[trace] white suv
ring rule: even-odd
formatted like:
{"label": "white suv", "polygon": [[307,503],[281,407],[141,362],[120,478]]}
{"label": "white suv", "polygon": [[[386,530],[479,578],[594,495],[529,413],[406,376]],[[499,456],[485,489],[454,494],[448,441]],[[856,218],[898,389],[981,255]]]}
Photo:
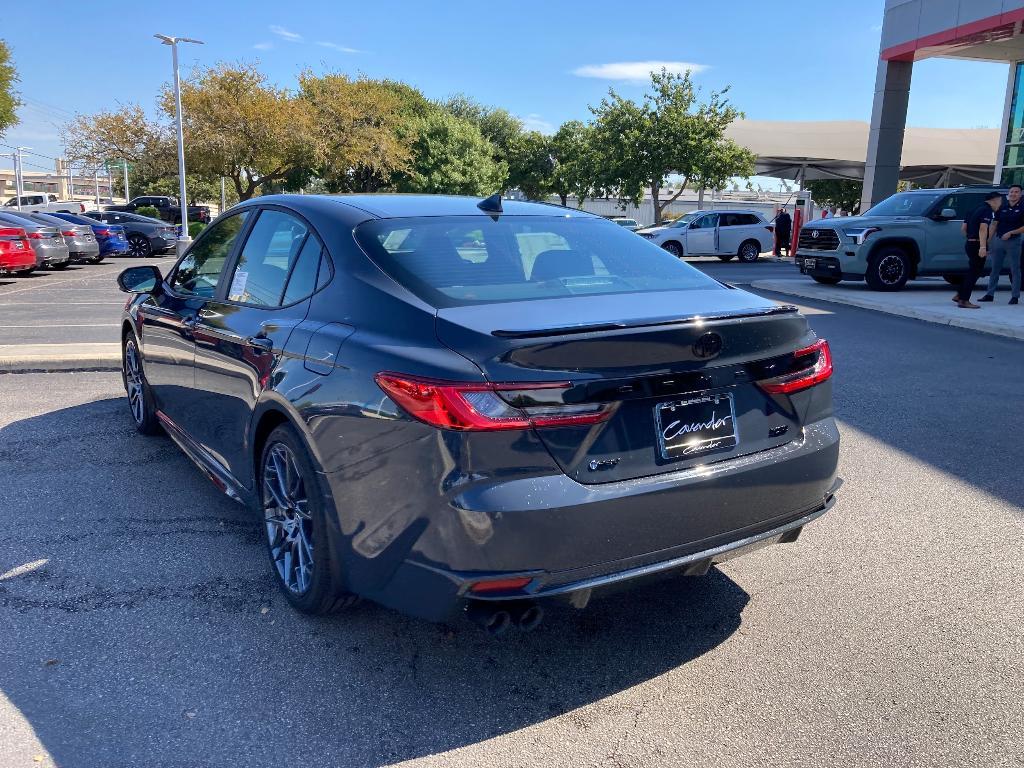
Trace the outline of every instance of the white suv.
{"label": "white suv", "polygon": [[668,225],[641,229],[636,232],[678,257],[689,256],[716,256],[725,262],[737,256],[742,262],[751,263],[756,261],[761,253],[770,252],[774,245],[774,227],[758,211],[750,210],[693,211]]}

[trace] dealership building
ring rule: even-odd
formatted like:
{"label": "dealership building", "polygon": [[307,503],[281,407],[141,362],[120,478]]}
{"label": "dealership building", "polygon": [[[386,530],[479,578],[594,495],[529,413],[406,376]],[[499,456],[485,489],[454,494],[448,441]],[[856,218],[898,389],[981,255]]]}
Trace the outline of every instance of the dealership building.
{"label": "dealership building", "polygon": [[994,159],[994,181],[1004,183],[1024,183],[1024,0],[886,0],[872,114],[864,174],[863,210],[896,191],[901,171],[908,102],[914,63],[925,58],[938,57],[1004,62],[1010,65],[997,153]]}

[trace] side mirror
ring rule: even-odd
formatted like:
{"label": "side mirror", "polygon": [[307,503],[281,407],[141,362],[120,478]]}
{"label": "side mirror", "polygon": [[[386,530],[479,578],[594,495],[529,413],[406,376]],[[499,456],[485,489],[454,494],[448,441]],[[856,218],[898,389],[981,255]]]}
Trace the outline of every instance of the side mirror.
{"label": "side mirror", "polygon": [[940,213],[940,218],[946,220],[950,220],[959,218],[955,210],[951,208],[944,208]]}
{"label": "side mirror", "polygon": [[154,293],[158,292],[163,279],[159,270],[155,266],[143,265],[128,268],[121,272],[117,279],[118,286],[122,291],[135,294]]}

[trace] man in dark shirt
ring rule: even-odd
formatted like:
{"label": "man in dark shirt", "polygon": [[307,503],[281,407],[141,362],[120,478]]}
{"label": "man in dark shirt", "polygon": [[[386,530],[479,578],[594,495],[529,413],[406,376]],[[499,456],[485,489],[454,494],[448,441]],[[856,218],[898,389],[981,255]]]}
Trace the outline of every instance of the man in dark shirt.
{"label": "man in dark shirt", "polygon": [[1024,231],[1024,203],[1021,186],[1015,184],[1009,188],[1007,202],[995,213],[996,225],[995,238],[992,243],[991,252],[991,272],[986,293],[979,301],[990,302],[994,300],[994,294],[998,285],[1004,261],[1009,261],[1012,290],[1010,304],[1018,304],[1021,291],[1021,235]]}
{"label": "man in dark shirt", "polygon": [[966,241],[965,248],[969,263],[968,271],[964,276],[959,290],[954,299],[960,308],[979,308],[979,305],[970,302],[971,293],[984,267],[995,212],[1001,208],[1003,198],[999,192],[991,192],[986,197],[984,202],[968,215],[965,224]]}
{"label": "man in dark shirt", "polygon": [[775,219],[775,247],[774,252],[775,256],[780,256],[782,248],[786,249],[787,256],[790,255],[790,241],[792,230],[792,220],[786,208],[782,208]]}

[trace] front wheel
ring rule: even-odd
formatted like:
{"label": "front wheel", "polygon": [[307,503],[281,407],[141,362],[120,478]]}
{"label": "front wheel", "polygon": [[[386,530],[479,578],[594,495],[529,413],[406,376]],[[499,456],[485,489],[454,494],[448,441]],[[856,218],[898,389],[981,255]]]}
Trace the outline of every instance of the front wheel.
{"label": "front wheel", "polygon": [[332,550],[327,528],[324,496],[319,490],[319,480],[305,447],[296,431],[289,425],[280,425],[268,437],[260,458],[260,495],[268,552],[277,583],[291,605],[302,613],[327,614],[346,608],[357,602],[357,597],[346,591],[338,581],[333,563],[338,554]]}
{"label": "front wheel", "polygon": [[141,354],[134,336],[130,334],[124,339],[122,373],[130,410],[136,430],[144,435],[154,435],[160,432],[160,427],[149,386],[144,373]]}
{"label": "front wheel", "polygon": [[905,286],[910,277],[911,266],[909,258],[905,251],[896,247],[883,248],[870,259],[865,276],[868,286],[874,290],[888,292],[899,291]]}
{"label": "front wheel", "polygon": [[754,240],[749,240],[740,245],[738,252],[739,260],[744,263],[754,263],[759,259],[760,253],[760,244]]}
{"label": "front wheel", "polygon": [[816,282],[820,284],[827,285],[836,285],[840,283],[842,279],[838,277],[820,276],[816,276],[812,275],[812,279]]}
{"label": "front wheel", "polygon": [[128,255],[134,258],[146,258],[152,255],[153,250],[150,241],[146,236],[139,234],[134,234],[129,236],[128,241],[129,248]]}
{"label": "front wheel", "polygon": [[672,241],[668,241],[662,245],[662,248],[677,258],[681,258],[683,255],[683,251],[680,245],[676,242]]}

